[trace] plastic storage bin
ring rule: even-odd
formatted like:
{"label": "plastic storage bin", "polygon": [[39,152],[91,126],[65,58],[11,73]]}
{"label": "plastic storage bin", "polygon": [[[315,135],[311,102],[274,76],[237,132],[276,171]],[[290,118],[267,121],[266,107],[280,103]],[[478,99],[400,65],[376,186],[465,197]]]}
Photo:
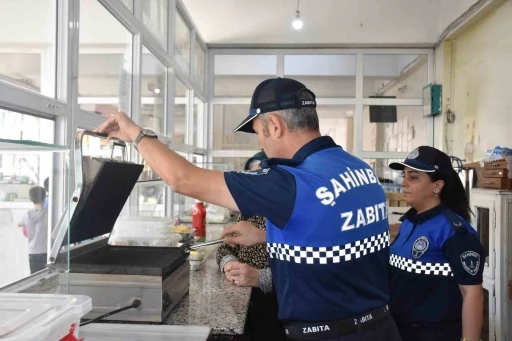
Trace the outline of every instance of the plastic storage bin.
{"label": "plastic storage bin", "polygon": [[211,327],[203,326],[186,326],[164,325],[142,325],[120,324],[103,324],[90,324],[82,327],[80,336],[86,341],[179,341],[206,341],[210,335]]}
{"label": "plastic storage bin", "polygon": [[91,311],[92,307],[92,303],[90,298],[86,296],[53,295],[39,294],[0,294],[0,341],[59,341],[69,334],[71,327],[74,325],[75,330],[74,335],[78,338],[80,320],[84,315]]}
{"label": "plastic storage bin", "polygon": [[109,245],[124,246],[141,246],[164,247],[177,247],[182,238],[179,234],[172,233],[171,228],[174,221],[170,218],[150,217],[131,217],[127,218],[119,218],[115,225],[109,240]]}

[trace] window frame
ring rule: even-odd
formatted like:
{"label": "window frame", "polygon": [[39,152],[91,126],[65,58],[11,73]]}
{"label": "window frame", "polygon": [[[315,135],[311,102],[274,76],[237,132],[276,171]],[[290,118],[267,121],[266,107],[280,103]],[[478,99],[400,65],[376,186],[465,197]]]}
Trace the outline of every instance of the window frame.
{"label": "window frame", "polygon": [[[213,48],[208,51],[208,96],[209,113],[213,113],[213,105],[218,104],[250,104],[251,97],[224,97],[214,96],[214,61],[216,55],[265,55],[272,54],[277,55],[277,77],[284,77],[284,55],[329,55],[346,54],[356,55],[356,95],[352,98],[317,98],[317,104],[322,105],[355,105],[354,122],[354,134],[353,138],[354,154],[360,158],[371,159],[381,158],[394,159],[405,159],[409,152],[375,152],[363,150],[363,107],[369,105],[422,106],[423,102],[422,98],[412,99],[389,99],[363,98],[364,55],[427,55],[428,80],[426,85],[434,82],[434,49],[418,48],[391,49],[383,48],[354,49],[348,48],[330,49],[229,49]],[[245,155],[249,156],[249,151],[229,150],[213,150],[213,123],[209,122],[209,138],[210,162],[213,157],[224,157]],[[434,146],[434,117],[428,117],[424,119],[427,126],[426,145]]]}

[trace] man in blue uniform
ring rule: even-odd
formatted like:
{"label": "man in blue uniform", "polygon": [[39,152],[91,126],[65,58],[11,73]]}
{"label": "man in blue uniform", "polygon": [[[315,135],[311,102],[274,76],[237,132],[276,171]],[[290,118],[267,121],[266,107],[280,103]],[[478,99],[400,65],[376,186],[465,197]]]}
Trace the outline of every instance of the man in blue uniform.
{"label": "man in blue uniform", "polygon": [[[267,220],[267,241],[275,287],[279,303],[279,318],[284,322],[289,340],[400,340],[396,327],[388,312],[387,304],[389,299],[387,269],[389,258],[389,235],[385,195],[373,170],[361,160],[347,153],[330,138],[320,136],[315,95],[301,83],[287,78],[268,79],[259,85],[253,94],[249,115],[235,130],[256,133],[261,146],[271,159],[263,163],[261,170],[223,173],[201,169],[189,164],[156,140],[137,138],[144,133],[122,113],[112,117],[97,130],[123,139],[139,141],[138,149],[148,164],[177,192],[239,211],[245,216],[264,216]],[[244,244],[250,243],[251,227],[242,223],[232,230]],[[265,236],[258,235],[252,242],[264,242]]]}

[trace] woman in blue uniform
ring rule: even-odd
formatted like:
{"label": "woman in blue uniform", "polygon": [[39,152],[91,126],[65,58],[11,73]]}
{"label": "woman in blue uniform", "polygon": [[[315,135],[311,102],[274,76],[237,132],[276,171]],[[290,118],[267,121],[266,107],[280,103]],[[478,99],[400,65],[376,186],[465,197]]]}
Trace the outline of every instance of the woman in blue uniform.
{"label": "woman in blue uniform", "polygon": [[412,152],[404,162],[391,163],[390,168],[405,172],[402,186],[406,203],[412,207],[402,218],[402,222],[397,236],[391,246],[390,267],[390,310],[398,326],[403,341],[420,341],[424,340],[449,341],[478,341],[481,333],[483,317],[483,300],[482,277],[485,258],[485,251],[478,238],[476,232],[470,224],[471,210],[461,181],[452,166],[449,156],[433,147],[421,146]]}

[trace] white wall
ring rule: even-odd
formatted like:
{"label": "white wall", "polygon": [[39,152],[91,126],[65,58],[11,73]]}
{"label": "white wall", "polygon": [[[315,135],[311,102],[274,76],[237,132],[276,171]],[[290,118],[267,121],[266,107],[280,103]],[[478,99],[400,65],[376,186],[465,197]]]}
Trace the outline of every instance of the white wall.
{"label": "white wall", "polygon": [[[426,119],[422,117],[422,106],[397,106],[397,123],[369,123],[369,107],[365,107],[363,113],[363,151],[373,151],[408,152],[418,146],[426,144],[426,134],[427,128]],[[390,86],[381,94],[385,96],[395,96],[399,99],[421,97],[422,89],[426,85],[428,68],[427,58],[420,58],[413,68],[399,78],[394,84]],[[409,132],[413,132],[413,136],[410,136]]]}
{"label": "white wall", "polygon": [[214,72],[215,75],[275,75],[277,72],[277,55],[215,55]]}
{"label": "white wall", "polygon": [[263,75],[241,76],[225,76],[222,75],[214,77],[214,95],[218,97],[251,97],[257,85],[261,82],[269,78],[276,77],[275,75]]}
{"label": "white wall", "polygon": [[353,117],[344,117],[346,118],[335,119],[324,119],[320,118],[321,131],[323,135],[322,128],[323,125],[329,136],[331,136],[335,142],[339,145],[346,151],[350,153],[354,153],[353,142],[354,124]]}
{"label": "white wall", "polygon": [[465,158],[469,161],[478,160],[484,157],[486,150],[494,148],[496,145],[512,147],[512,136],[510,132],[512,125],[512,102],[510,94],[510,83],[512,79],[512,68],[510,62],[512,58],[512,1],[508,1],[487,17],[451,42],[451,94],[450,102],[456,118],[454,123],[446,125],[448,152],[457,156]]}
{"label": "white wall", "polygon": [[446,27],[474,4],[478,0],[438,0],[439,2],[438,6],[439,12],[439,32],[442,32]]}
{"label": "white wall", "polygon": [[[411,151],[418,146],[426,144],[427,132],[427,120],[423,116],[423,110],[421,106],[399,106],[397,112],[398,125],[396,129],[398,136],[402,136],[401,150],[395,150],[404,152]],[[427,76],[428,68],[427,59],[424,57],[411,73],[407,75],[394,86],[384,93],[387,96],[395,96],[398,98],[410,98],[407,93],[421,94],[423,88],[426,84],[425,74]],[[414,133],[414,137],[410,140],[407,136],[411,129]],[[385,139],[390,139],[389,130],[388,133],[383,135]]]}

